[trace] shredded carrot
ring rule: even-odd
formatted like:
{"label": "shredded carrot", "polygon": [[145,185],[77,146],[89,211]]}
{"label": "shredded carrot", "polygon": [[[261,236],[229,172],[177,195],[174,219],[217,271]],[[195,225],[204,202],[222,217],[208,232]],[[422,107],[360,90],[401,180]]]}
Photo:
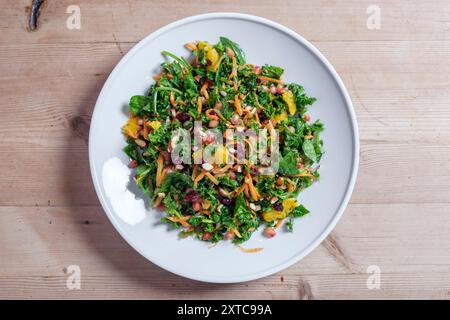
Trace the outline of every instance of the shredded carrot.
{"label": "shredded carrot", "polygon": [[218,116],[216,111],[213,109],[209,109],[205,111],[205,115],[210,119],[214,120],[218,120],[219,118],[219,116]]}
{"label": "shredded carrot", "polygon": [[205,176],[209,178],[216,186],[217,184],[218,186],[219,182],[210,172],[205,172]]}
{"label": "shredded carrot", "polygon": [[249,196],[249,191],[248,184],[244,184],[244,188],[243,191],[247,199]]}
{"label": "shredded carrot", "polygon": [[249,173],[247,172],[246,176],[245,181],[248,186],[250,193],[252,197],[255,201],[258,201],[260,197],[260,195],[258,191],[253,184],[253,181]]}
{"label": "shredded carrot", "polygon": [[258,114],[259,113],[255,113],[254,115],[255,119],[259,126],[261,126],[260,120]]}
{"label": "shredded carrot", "polygon": [[244,183],[239,189],[235,190],[235,194],[239,195],[239,194],[243,192],[246,186],[245,181]]}
{"label": "shredded carrot", "polygon": [[230,231],[235,234],[238,238],[242,238],[242,237],[239,231],[235,228],[231,228]]}
{"label": "shredded carrot", "polygon": [[193,51],[197,50],[197,46],[194,44],[190,42],[185,44],[185,48],[189,49],[189,50]]}
{"label": "shredded carrot", "polygon": [[313,139],[313,135],[307,135],[303,137],[305,138],[303,139],[309,140]]}
{"label": "shredded carrot", "polygon": [[232,59],[232,71],[229,77],[229,79],[232,79],[236,77],[237,75],[237,60],[234,56]]}
{"label": "shredded carrot", "polygon": [[259,76],[258,78],[262,80],[275,83],[280,84],[284,84],[284,82],[280,79],[276,79],[264,76]]}
{"label": "shredded carrot", "polygon": [[194,182],[194,186],[197,187],[198,183],[199,182],[204,178],[205,174],[205,172],[203,171],[195,178]]}
{"label": "shredded carrot", "polygon": [[161,182],[161,184],[164,180],[168,172],[169,171],[165,168],[164,168],[161,173],[161,179],[160,177]]}
{"label": "shredded carrot", "polygon": [[231,168],[233,164],[230,163],[230,164],[225,165],[223,168],[217,167],[212,170],[214,174],[215,173],[222,173],[226,172]]}
{"label": "shredded carrot", "polygon": [[242,110],[241,105],[239,100],[238,95],[235,95],[234,100],[234,102],[236,110],[239,115],[242,115]]}
{"label": "shredded carrot", "polygon": [[314,178],[314,176],[312,174],[308,173],[301,173],[294,176],[299,177],[309,177]]}
{"label": "shredded carrot", "polygon": [[202,101],[201,97],[198,97],[197,100],[197,111],[199,115],[201,114],[202,110]]}
{"label": "shredded carrot", "polygon": [[264,249],[260,247],[248,249],[241,246],[239,246],[240,250],[246,253],[255,253],[259,252],[263,250]]}
{"label": "shredded carrot", "polygon": [[197,174],[198,169],[198,165],[196,165],[194,164],[193,170],[191,178],[192,178],[192,181],[194,181]]}
{"label": "shredded carrot", "polygon": [[191,225],[186,221],[192,216],[185,216],[181,218],[175,217],[167,217],[167,219],[173,222],[175,222],[179,223],[183,226],[186,227],[190,227]]}
{"label": "shredded carrot", "polygon": [[207,91],[208,85],[208,84],[206,81],[201,88],[200,91],[200,92],[207,100],[209,99],[209,95]]}
{"label": "shredded carrot", "polygon": [[143,136],[145,140],[148,140],[149,130],[148,128],[146,119],[144,119],[143,132]]}
{"label": "shredded carrot", "polygon": [[163,74],[157,74],[152,77],[155,81],[159,81],[161,79],[162,75]]}
{"label": "shredded carrot", "polygon": [[283,219],[279,219],[276,224],[275,227],[276,229],[280,227],[282,225]]}
{"label": "shredded carrot", "polygon": [[157,165],[156,182],[156,186],[159,187],[162,181],[161,177],[162,175],[163,165],[164,159],[162,155],[163,154],[160,154],[157,160]]}
{"label": "shredded carrot", "polygon": [[173,92],[170,92],[170,96],[169,100],[171,105],[174,106],[175,106],[175,98]]}

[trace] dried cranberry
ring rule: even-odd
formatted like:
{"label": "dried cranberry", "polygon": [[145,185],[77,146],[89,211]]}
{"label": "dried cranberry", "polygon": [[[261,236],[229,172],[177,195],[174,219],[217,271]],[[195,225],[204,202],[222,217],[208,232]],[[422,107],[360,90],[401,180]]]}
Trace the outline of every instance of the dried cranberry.
{"label": "dried cranberry", "polygon": [[220,201],[223,205],[228,206],[230,206],[232,204],[232,200],[228,198],[224,198],[226,197],[222,198],[221,197]]}
{"label": "dried cranberry", "polygon": [[257,167],[252,167],[251,170],[251,175],[253,176],[257,176],[259,173],[259,171]]}
{"label": "dried cranberry", "polygon": [[194,191],[190,191],[185,195],[184,200],[188,202],[200,202],[202,199],[200,194]]}
{"label": "dried cranberry", "polygon": [[189,120],[190,118],[189,114],[185,112],[181,112],[177,114],[176,117],[181,123],[183,123]]}
{"label": "dried cranberry", "polygon": [[278,203],[273,205],[273,209],[277,211],[281,211],[279,212],[283,211],[284,207],[283,209],[283,205],[282,203]]}
{"label": "dried cranberry", "polygon": [[260,122],[264,122],[268,120],[268,118],[266,114],[262,111],[258,113],[258,117],[260,121]]}

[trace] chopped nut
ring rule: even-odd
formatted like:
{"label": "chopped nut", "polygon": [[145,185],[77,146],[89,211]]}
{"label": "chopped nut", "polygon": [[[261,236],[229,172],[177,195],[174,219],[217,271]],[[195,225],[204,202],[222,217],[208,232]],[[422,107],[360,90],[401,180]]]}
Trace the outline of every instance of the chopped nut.
{"label": "chopped nut", "polygon": [[273,204],[278,200],[278,198],[274,196],[274,198],[273,196],[270,200],[270,203]]}
{"label": "chopped nut", "polygon": [[146,147],[146,143],[145,141],[140,139],[136,139],[135,142],[137,145],[143,148]]}
{"label": "chopped nut", "polygon": [[207,162],[206,162],[202,164],[202,168],[207,171],[209,171],[213,169],[213,165]]}
{"label": "chopped nut", "polygon": [[284,179],[282,177],[278,177],[276,181],[276,185],[279,186],[283,185]]}

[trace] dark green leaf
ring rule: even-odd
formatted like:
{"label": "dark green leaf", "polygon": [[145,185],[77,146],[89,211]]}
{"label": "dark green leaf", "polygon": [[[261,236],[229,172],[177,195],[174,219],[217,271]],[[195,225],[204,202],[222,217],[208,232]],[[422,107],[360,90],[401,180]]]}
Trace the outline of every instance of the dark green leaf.
{"label": "dark green leaf", "polygon": [[311,160],[315,162],[317,161],[317,158],[314,145],[312,141],[310,140],[305,140],[302,145],[302,148],[306,156]]}
{"label": "dark green leaf", "polygon": [[220,37],[220,41],[225,48],[228,47],[234,51],[237,61],[240,65],[245,64],[245,55],[239,45],[229,39],[225,37]]}
{"label": "dark green leaf", "polygon": [[139,116],[144,108],[149,108],[151,101],[149,97],[140,95],[136,95],[131,98],[129,103],[130,111],[134,114]]}
{"label": "dark green leaf", "polygon": [[280,79],[284,71],[284,69],[280,67],[268,65],[264,65],[262,68],[262,75],[268,77],[276,79]]}
{"label": "dark green leaf", "polygon": [[279,163],[279,173],[287,175],[293,175],[298,174],[298,170],[297,165],[298,156],[296,152],[292,151],[293,152],[289,152],[284,156],[283,156]]}

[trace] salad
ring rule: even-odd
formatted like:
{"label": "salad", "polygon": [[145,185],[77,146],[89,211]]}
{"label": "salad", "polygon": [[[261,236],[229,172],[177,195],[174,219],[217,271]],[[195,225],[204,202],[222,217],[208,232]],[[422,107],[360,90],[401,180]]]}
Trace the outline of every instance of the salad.
{"label": "salad", "polygon": [[[237,43],[221,36],[217,44],[201,41],[185,44],[186,48],[192,52],[189,59],[176,56],[169,52],[161,52],[168,59],[161,64],[161,73],[154,76],[155,83],[150,86],[147,94],[132,96],[129,103],[130,117],[122,130],[128,142],[124,150],[130,159],[129,167],[134,169],[135,181],[153,206],[163,210],[162,221],[178,229],[181,237],[193,236],[201,240],[215,243],[225,239],[238,244],[246,241],[262,225],[264,236],[274,237],[282,225],[288,231],[293,231],[293,220],[310,212],[296,200],[300,191],[308,187],[319,178],[319,162],[323,153],[322,141],[319,137],[324,125],[319,121],[312,121],[306,108],[317,100],[307,95],[303,87],[295,83],[285,83],[282,78],[283,68],[270,65],[257,66],[246,62],[244,53]],[[258,157],[264,151],[274,159],[271,164],[249,160],[250,149]],[[243,153],[246,157],[237,159],[238,137],[245,147]],[[181,141],[180,132],[196,135],[197,139]],[[255,138],[260,137],[267,132],[267,146],[260,140],[254,145]],[[210,154],[217,161],[205,160],[205,150],[213,148]],[[240,133],[251,132],[242,138]],[[224,137],[211,134],[212,130]]]}

